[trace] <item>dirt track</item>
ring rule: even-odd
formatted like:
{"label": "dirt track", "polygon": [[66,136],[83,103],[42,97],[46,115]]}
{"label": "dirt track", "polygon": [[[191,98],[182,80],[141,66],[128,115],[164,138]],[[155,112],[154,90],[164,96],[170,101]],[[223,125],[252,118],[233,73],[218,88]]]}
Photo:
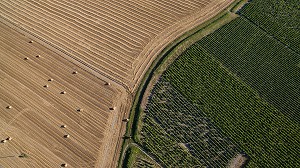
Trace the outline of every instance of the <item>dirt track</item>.
{"label": "dirt track", "polygon": [[[217,13],[227,7],[234,0],[197,0],[181,1],[177,0],[149,1],[72,1],[62,0],[40,1],[36,0],[26,1],[18,0],[14,1],[4,0],[0,2],[0,21],[5,24],[0,24],[0,94],[0,138],[4,139],[9,136],[13,137],[12,141],[0,144],[0,166],[9,167],[47,167],[58,167],[63,163],[68,163],[68,167],[115,167],[125,126],[121,121],[125,114],[129,112],[133,95],[141,79],[155,58],[163,49],[168,44],[187,31],[212,17]],[[18,158],[19,153],[27,153],[29,158]],[[67,128],[59,128],[63,124],[67,124]],[[70,134],[69,138],[64,138],[64,134]],[[116,110],[109,110],[109,108],[116,106]],[[34,43],[27,43],[33,39]],[[55,81],[48,81],[51,77]],[[106,81],[112,85],[105,85]],[[8,105],[13,107],[7,110]],[[78,113],[79,108],[84,110]],[[75,70],[78,74],[72,74]],[[66,90],[66,94],[60,93]]]}

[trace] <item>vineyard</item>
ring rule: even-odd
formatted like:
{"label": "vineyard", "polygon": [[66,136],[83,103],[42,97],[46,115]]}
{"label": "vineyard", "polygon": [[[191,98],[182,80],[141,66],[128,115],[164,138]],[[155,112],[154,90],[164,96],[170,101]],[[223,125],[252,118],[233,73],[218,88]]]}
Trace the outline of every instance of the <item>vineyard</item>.
{"label": "vineyard", "polygon": [[278,1],[270,0],[254,0],[245,7],[240,11],[240,14],[261,28],[276,39],[283,43],[285,45],[300,54],[300,21],[299,23],[300,17],[300,4],[298,0],[276,0]]}
{"label": "vineyard", "polygon": [[300,55],[289,49],[256,26],[244,18],[239,18],[210,35],[204,38],[197,43],[197,46],[202,47],[223,63],[223,65],[229,69],[258,92],[260,96],[266,100],[291,119],[299,123],[300,121],[300,115],[299,111],[300,107],[300,96],[299,92],[300,86],[300,70],[298,66],[300,59]]}
{"label": "vineyard", "polygon": [[141,132],[141,142],[145,148],[158,158],[159,161],[166,167],[193,167],[198,166],[205,167],[224,167],[236,156],[241,152],[236,145],[223,135],[218,128],[214,126],[206,115],[194,105],[188,101],[163,78],[154,87],[149,103],[145,112],[144,122]]}
{"label": "vineyard", "polygon": [[[298,0],[252,0],[240,10],[246,1],[230,0],[154,0],[150,1],[72,0],[27,0],[1,0],[0,6],[0,167],[116,167],[123,139],[125,160],[123,166],[138,168],[177,167],[238,167],[245,163],[250,167],[300,167],[299,155],[300,147],[300,30],[300,8]],[[159,78],[145,103],[145,112],[130,115],[129,110],[136,93],[139,100],[143,95],[139,95],[139,84],[144,89],[149,81],[160,61],[164,59],[164,53],[173,54],[171,50],[201,31],[203,37],[226,23],[226,25],[202,39],[182,53]],[[137,123],[135,130],[124,135],[126,124],[130,129],[130,122]],[[182,51],[191,44],[187,43],[180,47]],[[141,113],[141,127],[136,119]],[[218,19],[210,19],[222,13]]]}
{"label": "vineyard", "polygon": [[[242,161],[249,167],[300,167],[299,155],[300,147],[300,127],[299,123],[300,97],[300,59],[299,2],[294,0],[288,1],[281,0],[277,1],[268,0],[264,1],[253,0],[249,2],[240,10],[245,1],[236,4],[230,12],[236,12],[241,16],[213,33],[203,38],[180,55],[163,73],[153,88],[149,97],[146,109],[142,112],[143,106],[139,107],[142,120],[138,135],[135,135],[134,140],[150,154],[163,167],[241,167],[235,163]],[[177,53],[176,49],[170,53]]]}
{"label": "vineyard", "polygon": [[191,102],[210,118],[213,123],[228,137],[240,147],[250,158],[249,167],[299,167],[300,163],[298,157],[300,146],[300,127],[298,123],[291,120],[271,105],[265,101],[253,90],[247,85],[241,81],[204,49],[199,44],[195,44],[182,54],[169,68],[162,77],[187,98],[188,101]]}
{"label": "vineyard", "polygon": [[[19,0],[1,0],[0,7],[1,51],[1,76],[0,118],[1,139],[0,158],[0,167],[59,167],[115,167],[119,156],[126,124],[123,120],[128,117],[132,99],[144,75],[158,55],[165,47],[177,42],[188,31],[192,30],[204,22],[209,20],[228,7],[235,0],[191,0],[187,1],[175,0],[134,1],[88,0],[53,0],[49,1],[31,0],[27,1]],[[138,157],[137,166],[151,166],[151,163]]]}

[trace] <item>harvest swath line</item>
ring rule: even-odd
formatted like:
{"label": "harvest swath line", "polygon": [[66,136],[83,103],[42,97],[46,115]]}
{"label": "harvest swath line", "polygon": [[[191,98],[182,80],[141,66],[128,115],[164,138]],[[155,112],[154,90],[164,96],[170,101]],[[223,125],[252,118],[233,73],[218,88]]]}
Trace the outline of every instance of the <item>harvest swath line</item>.
{"label": "harvest swath line", "polygon": [[[67,153],[72,154],[73,152],[88,157],[84,160],[95,159],[90,163],[95,163],[97,158],[85,152],[98,153],[99,147],[102,143],[106,129],[108,115],[112,113],[107,110],[116,99],[112,97],[119,95],[110,87],[106,91],[103,81],[96,79],[86,72],[80,71],[75,77],[72,73],[74,65],[65,61],[63,58],[51,55],[49,51],[43,51],[34,47],[29,46],[25,51],[21,46],[28,45],[24,39],[16,40],[21,38],[12,33],[1,34],[1,67],[0,74],[3,79],[0,83],[0,92],[5,95],[0,99],[1,107],[11,103],[13,109],[0,109],[2,116],[1,123],[6,123],[0,134],[1,138],[10,136],[14,139],[3,150],[4,153],[10,153],[15,156],[21,152],[25,152],[35,166],[45,167],[41,162],[42,160],[47,165],[59,165],[64,162],[59,158]],[[70,142],[74,141],[80,144],[74,144],[71,146],[77,146],[81,144],[84,150],[74,148],[74,150],[66,149],[69,145],[64,142],[63,144],[59,143],[64,141],[62,136],[67,133],[72,137],[66,142]],[[31,167],[27,160],[19,160],[18,156],[4,162],[0,161],[1,165],[9,163]],[[82,164],[87,164],[81,159],[74,156],[74,159],[68,158],[64,159],[70,163],[75,162]],[[86,89],[92,85],[98,85],[99,81],[101,83],[98,92],[94,88]],[[82,107],[86,110],[80,113],[76,112],[78,107]],[[66,123],[68,127],[64,129],[60,128],[62,123]],[[60,95],[62,89],[67,90],[66,95]],[[101,97],[102,101],[94,101],[103,93]],[[36,53],[42,54],[40,58],[36,58]],[[29,56],[29,60],[24,60],[24,55]],[[49,82],[49,76],[56,80]],[[27,141],[36,145],[33,147],[26,142]],[[51,143],[54,149],[44,143]],[[46,82],[50,88],[43,87]],[[8,40],[6,37],[14,38],[15,40]],[[17,45],[19,47],[11,48],[9,46]],[[80,126],[73,129],[74,126],[80,124]],[[10,56],[13,52],[17,56]],[[98,125],[91,125],[91,123],[98,123]],[[57,64],[54,70],[53,63]],[[53,153],[57,153],[58,157],[54,156]],[[43,139],[42,145],[39,139]],[[89,84],[84,82],[89,80]],[[89,93],[94,91],[94,95]],[[52,160],[47,160],[50,156]],[[6,31],[3,27],[2,32]],[[53,68],[52,72],[48,70]],[[43,150],[42,154],[39,150]],[[19,67],[14,66],[19,64]],[[34,140],[30,137],[35,137]],[[57,145],[61,147],[56,148]]]}
{"label": "harvest swath line", "polygon": [[[175,1],[151,2],[146,3],[134,2],[90,2],[89,6],[86,2],[76,2],[73,4],[64,2],[37,2],[31,3],[25,2],[21,3],[3,1],[3,15],[11,20],[15,20],[18,24],[28,27],[30,32],[35,32],[36,35],[48,41],[51,39],[51,46],[63,50],[69,54],[68,56],[85,65],[86,69],[98,69],[97,73],[99,73],[125,87],[127,90],[134,91],[139,82],[137,80],[145,73],[144,66],[149,66],[154,59],[156,54],[162,50],[165,46],[161,46],[153,53],[138,54],[149,50],[154,46],[160,42],[155,37],[170,31],[179,26],[172,26],[177,20],[173,17],[178,17],[184,20],[193,15],[194,21],[190,20],[184,22],[193,22],[197,19],[199,23],[191,23],[177,32],[164,37],[170,39],[161,43],[169,43],[187,30],[211,17],[218,11],[228,5],[232,1],[193,1],[192,3]],[[5,9],[10,9],[11,3],[20,10],[13,12]],[[209,11],[206,16],[201,14]],[[134,25],[140,22],[140,27]],[[72,31],[66,31],[68,26]],[[204,10],[196,12],[200,8]],[[149,61],[149,64],[142,64]],[[46,17],[36,17],[38,16],[48,16]],[[168,30],[163,30],[171,26]],[[149,26],[154,28],[149,30]],[[204,16],[204,20],[200,19]],[[173,38],[174,34],[178,34]],[[148,45],[152,42],[152,46]],[[102,22],[98,23],[99,19]],[[154,29],[158,30],[151,32]]]}
{"label": "harvest swath line", "polygon": [[[233,1],[226,1],[226,3],[219,4],[215,4],[211,3],[206,7],[204,12],[202,11],[195,14],[193,14],[197,16],[200,15],[200,20],[196,17],[191,19],[190,17],[187,17],[183,20],[187,20],[186,23],[181,23],[187,27],[182,27],[180,28],[176,25],[175,25],[164,30],[159,36],[160,38],[154,41],[151,41],[140,54],[139,57],[146,57],[143,62],[143,63],[136,66],[134,68],[132,71],[134,77],[132,81],[134,82],[131,85],[132,88],[137,89],[139,83],[142,79],[142,77],[155,59],[153,55],[157,55],[169,44],[173,41],[180,37],[184,33],[186,29],[191,29],[197,25],[199,25],[204,22],[208,20],[214,16],[221,11],[222,11],[230,5]],[[190,28],[185,28],[188,27]],[[143,68],[146,67],[148,68]]]}
{"label": "harvest swath line", "polygon": [[[27,37],[15,37],[23,39],[21,43],[15,41],[6,47],[17,46],[25,47],[24,51],[12,51],[11,55],[19,53],[12,61],[8,55],[3,67],[12,69],[16,68],[5,64],[9,62],[29,68],[23,72],[15,70],[10,80],[16,79],[26,92],[32,93],[36,99],[17,98],[19,93],[15,93],[11,100],[28,103],[21,108],[15,103],[13,110],[22,111],[22,108],[29,108],[29,111],[19,115],[7,130],[24,125],[24,129],[16,131],[13,136],[25,136],[27,141],[37,143],[35,147],[28,143],[23,146],[17,137],[15,150],[22,149],[34,158],[31,164],[23,159],[24,167],[45,166],[41,163],[49,165],[56,165],[60,162],[68,162],[69,166],[76,165],[85,166],[112,167],[116,166],[125,126],[122,122],[122,118],[128,116],[129,106],[132,102],[132,98],[144,74],[156,57],[166,46],[189,30],[209,19],[227,7],[234,0],[192,0],[188,2],[177,0],[149,1],[145,2],[137,1],[88,1],[78,0],[72,3],[66,0],[42,1],[14,1],[2,0],[0,4],[0,21]],[[40,54],[41,50],[46,51],[39,43],[58,54],[58,56],[47,50],[47,54],[41,54],[41,58],[35,58],[35,54]],[[57,127],[63,121],[70,124],[64,129]],[[57,143],[64,134],[71,135],[61,143]],[[65,150],[69,143],[79,148]],[[41,132],[36,138],[26,137],[29,132],[32,136]],[[71,158],[67,158],[62,151],[68,152],[70,156],[77,155]],[[46,83],[49,77],[54,78],[54,82]],[[44,140],[51,145],[40,143],[39,138]],[[108,112],[108,109],[116,106],[117,110]],[[25,121],[37,123],[33,127]],[[83,108],[84,112],[75,112],[79,108]],[[13,90],[18,88],[2,85]],[[23,75],[27,75],[30,80],[25,80]],[[36,148],[37,146],[46,153],[42,153]],[[28,40],[34,42],[29,44],[23,41]],[[79,126],[78,130],[73,129],[74,125]],[[24,61],[20,56],[29,57]],[[43,138],[44,133],[47,137],[54,134],[47,139]],[[51,116],[50,109],[57,118]],[[102,122],[102,127],[94,123]],[[42,88],[34,89],[30,87],[37,86]],[[84,154],[88,157],[77,158]],[[84,142],[76,146],[77,141]],[[39,104],[33,101],[40,101],[44,103]],[[70,74],[76,70],[78,74]],[[58,94],[65,90],[66,94]],[[38,118],[31,118],[32,114]],[[77,81],[86,81],[83,84]],[[7,41],[8,37],[1,39]],[[81,133],[83,137],[77,137]],[[47,152],[52,153],[48,157]],[[14,93],[5,92],[9,95]],[[49,58],[44,55],[51,55]],[[28,47],[32,51],[27,51]],[[53,151],[50,146],[54,146]],[[53,68],[57,66],[61,68]]]}
{"label": "harvest swath line", "polygon": [[[90,69],[91,66],[86,63],[83,62],[85,61],[80,60],[77,58],[76,58],[73,56],[69,54],[67,54],[71,57],[72,57],[78,61],[85,65],[88,65]],[[50,42],[47,43],[55,48],[59,48],[60,51],[62,51],[62,49],[56,46],[52,43],[48,43]],[[20,28],[31,34],[33,34],[29,32],[31,31],[26,31],[26,30],[20,27],[18,28]],[[70,52],[68,53],[73,53],[73,51],[71,50],[67,50]],[[108,76],[106,77],[110,78],[112,81],[113,79]],[[42,27],[44,28],[50,30],[46,27]],[[104,74],[98,71],[98,73],[100,73],[104,75]],[[62,46],[64,45],[58,44]],[[16,24],[15,26],[17,26]],[[75,52],[74,54],[76,54]],[[93,69],[92,67],[91,69]],[[25,23],[25,20],[24,21]]]}
{"label": "harvest swath line", "polygon": [[[0,20],[8,26],[9,26],[15,30],[19,31],[39,40],[39,42],[45,45],[51,49],[54,49],[55,52],[68,56],[69,57],[63,57],[65,58],[69,61],[73,63],[79,65],[77,64],[83,65],[88,68],[84,70],[90,69],[99,74],[104,75],[100,77],[100,79],[103,78],[107,78],[107,79],[115,82],[119,84],[125,88],[128,88],[125,84],[118,81],[108,75],[107,75],[96,68],[81,60],[76,57],[73,56],[72,53],[75,54],[70,50],[66,51],[57,46],[50,42],[44,39],[25,29],[17,24],[14,23],[6,19],[1,17]],[[70,58],[75,60],[79,62],[76,62],[72,61],[68,58]],[[99,75],[96,75],[97,78],[99,78]],[[94,75],[96,74],[94,73],[93,73]],[[81,68],[83,67],[78,67]]]}

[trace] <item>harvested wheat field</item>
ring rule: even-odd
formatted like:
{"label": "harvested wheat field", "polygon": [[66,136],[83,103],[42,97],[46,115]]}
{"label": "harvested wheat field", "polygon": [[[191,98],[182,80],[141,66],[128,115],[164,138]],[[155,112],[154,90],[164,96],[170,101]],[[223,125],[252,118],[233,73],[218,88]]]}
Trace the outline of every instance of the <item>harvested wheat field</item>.
{"label": "harvested wheat field", "polygon": [[234,0],[188,0],[184,1],[176,0],[129,1],[125,0],[118,1],[94,0],[49,0],[45,1],[35,0],[26,1],[18,0],[1,0],[0,5],[0,92],[0,139],[0,167],[58,167],[62,166],[75,167],[116,167],[125,123],[121,121],[129,112],[133,97],[138,85],[149,67],[159,53],[170,43],[192,28],[211,18],[228,6]]}
{"label": "harvested wheat field", "polygon": [[[0,137],[2,141],[11,136],[11,140],[0,144],[0,165],[6,167],[53,167],[57,167],[66,162],[69,166],[92,167],[99,160],[113,154],[109,142],[113,141],[113,138],[117,139],[118,135],[112,135],[120,129],[117,123],[121,123],[121,115],[125,109],[122,109],[127,103],[118,100],[123,97],[121,90],[112,85],[105,85],[106,81],[100,79],[83,70],[51,51],[36,43],[28,43],[29,39],[9,29],[9,28],[1,24],[0,29],[0,55],[1,59],[0,64],[0,90],[1,94],[0,101]],[[28,158],[20,157],[23,153]],[[118,107],[114,110],[110,110],[111,107]]]}
{"label": "harvested wheat field", "polygon": [[31,35],[47,45],[68,55],[72,60],[109,78],[127,87],[131,90],[135,88],[145,72],[152,62],[157,54],[168,44],[190,29],[207,20],[230,4],[234,0],[158,0],[144,1],[124,0],[120,1],[102,0],[73,0],[75,1],[61,0],[42,1],[36,0],[27,1],[19,0],[1,0],[0,13],[2,21],[10,25],[15,28],[19,28],[23,33]]}

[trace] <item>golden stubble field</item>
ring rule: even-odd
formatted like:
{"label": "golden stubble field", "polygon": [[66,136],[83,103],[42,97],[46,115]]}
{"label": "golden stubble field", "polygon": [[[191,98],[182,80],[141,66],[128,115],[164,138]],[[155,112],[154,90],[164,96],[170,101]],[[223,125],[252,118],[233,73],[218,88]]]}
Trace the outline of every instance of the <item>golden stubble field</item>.
{"label": "golden stubble field", "polygon": [[[166,46],[184,33],[214,16],[228,6],[234,0],[147,0],[143,1],[131,0],[122,1],[100,0],[31,0],[27,1],[19,0],[1,0],[0,5],[0,102],[0,139],[4,140],[10,137],[13,139],[0,143],[0,167],[59,167],[65,163],[70,167],[116,167],[123,134],[125,130],[125,123],[121,120],[128,116],[133,96],[144,74],[156,57]],[[18,157],[24,154],[28,157]]]}
{"label": "golden stubble field", "polygon": [[[0,105],[0,111],[1,115],[0,122],[0,137],[2,141],[11,136],[12,140],[0,144],[0,165],[7,167],[51,167],[65,163],[80,167],[92,167],[97,161],[102,159],[97,156],[108,156],[112,154],[110,143],[113,139],[119,137],[112,134],[117,131],[121,122],[121,114],[124,113],[127,102],[121,102],[126,100],[126,92],[122,93],[120,89],[112,84],[106,86],[106,82],[94,76],[37,43],[28,43],[28,38],[20,36],[17,32],[13,32],[3,25],[0,28],[0,55],[1,59],[0,66],[0,90],[1,94]],[[17,157],[22,153],[28,154],[28,158],[23,158]],[[66,139],[64,135],[70,135]],[[114,106],[117,109],[111,110]]]}

